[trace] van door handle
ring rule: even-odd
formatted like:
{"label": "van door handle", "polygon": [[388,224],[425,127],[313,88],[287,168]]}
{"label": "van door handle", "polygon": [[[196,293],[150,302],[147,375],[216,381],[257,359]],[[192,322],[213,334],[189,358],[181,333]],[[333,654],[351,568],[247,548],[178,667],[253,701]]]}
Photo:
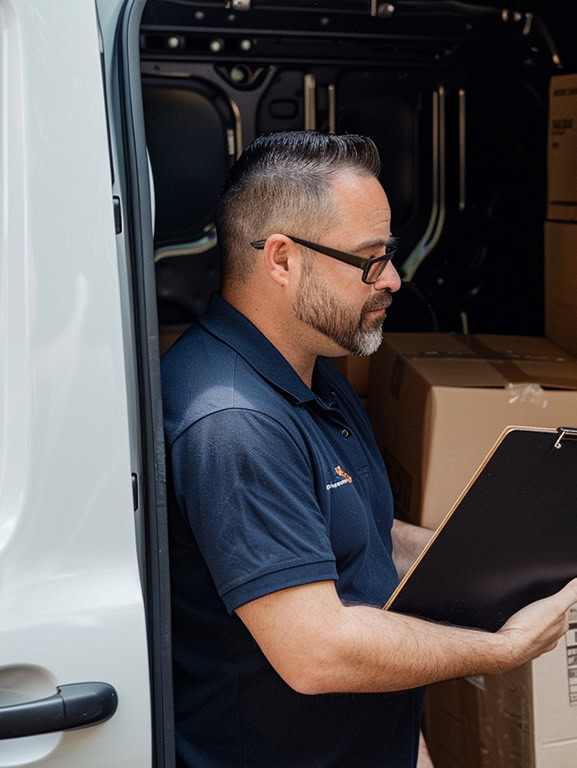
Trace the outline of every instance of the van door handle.
{"label": "van door handle", "polygon": [[0,707],[0,740],[82,728],[102,723],[112,717],[116,710],[118,702],[117,692],[110,684],[93,682],[62,685],[57,688],[57,693],[47,698]]}

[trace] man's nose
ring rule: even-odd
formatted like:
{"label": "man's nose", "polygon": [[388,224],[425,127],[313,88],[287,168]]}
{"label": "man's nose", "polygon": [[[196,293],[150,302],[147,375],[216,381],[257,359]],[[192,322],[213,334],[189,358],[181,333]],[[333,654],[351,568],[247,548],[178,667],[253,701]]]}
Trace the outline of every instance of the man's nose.
{"label": "man's nose", "polygon": [[401,285],[401,279],[399,274],[391,261],[388,261],[387,265],[377,280],[374,284],[375,289],[380,290],[388,289],[390,292],[394,292],[398,291]]}

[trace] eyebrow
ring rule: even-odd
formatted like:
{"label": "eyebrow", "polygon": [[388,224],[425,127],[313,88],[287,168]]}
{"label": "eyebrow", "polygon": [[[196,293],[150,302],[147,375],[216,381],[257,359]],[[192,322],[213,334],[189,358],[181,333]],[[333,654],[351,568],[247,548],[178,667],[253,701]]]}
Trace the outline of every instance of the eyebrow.
{"label": "eyebrow", "polygon": [[370,240],[362,241],[351,253],[356,253],[369,250],[370,249],[379,248],[384,246],[387,247],[392,247],[398,242],[398,238],[390,234],[388,239],[378,238]]}

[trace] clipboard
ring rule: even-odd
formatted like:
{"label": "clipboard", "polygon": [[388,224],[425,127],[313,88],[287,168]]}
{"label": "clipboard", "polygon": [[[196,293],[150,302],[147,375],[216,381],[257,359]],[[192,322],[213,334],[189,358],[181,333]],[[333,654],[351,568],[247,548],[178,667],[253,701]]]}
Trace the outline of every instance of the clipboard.
{"label": "clipboard", "polygon": [[503,433],[461,496],[446,517],[425,549],[391,596],[384,608],[436,621],[495,632],[516,612],[531,602],[552,595],[577,575],[577,428],[547,428],[509,427]]}

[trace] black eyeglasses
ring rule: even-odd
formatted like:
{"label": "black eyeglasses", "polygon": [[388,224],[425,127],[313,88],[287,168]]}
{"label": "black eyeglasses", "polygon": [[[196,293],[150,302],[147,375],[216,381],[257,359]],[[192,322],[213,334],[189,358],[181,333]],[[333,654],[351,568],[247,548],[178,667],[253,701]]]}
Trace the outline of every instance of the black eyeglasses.
{"label": "black eyeglasses", "polygon": [[[395,249],[390,247],[387,253],[367,260],[359,256],[310,242],[293,236],[284,235],[294,242],[305,247],[361,269],[363,272],[362,277],[362,281],[367,284],[374,284],[383,272],[387,265],[394,255]],[[263,250],[266,240],[258,240],[250,243],[253,248]]]}

